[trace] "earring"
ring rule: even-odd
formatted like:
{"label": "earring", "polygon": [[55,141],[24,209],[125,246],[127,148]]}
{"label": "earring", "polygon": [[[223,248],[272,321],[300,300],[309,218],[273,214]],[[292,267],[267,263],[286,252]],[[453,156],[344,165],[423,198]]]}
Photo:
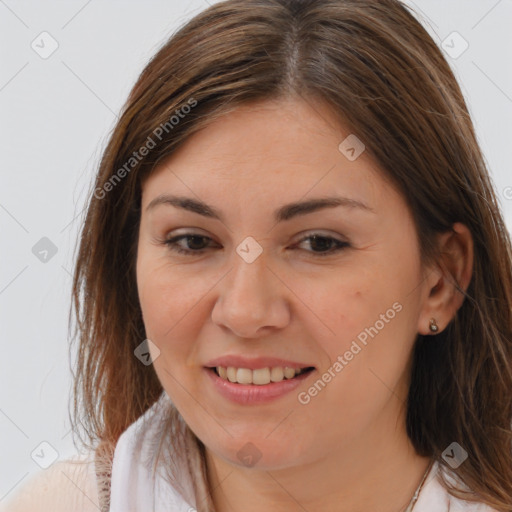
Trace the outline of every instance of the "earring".
{"label": "earring", "polygon": [[436,322],[435,318],[431,318],[429,327],[431,332],[436,333],[439,329],[439,328]]}

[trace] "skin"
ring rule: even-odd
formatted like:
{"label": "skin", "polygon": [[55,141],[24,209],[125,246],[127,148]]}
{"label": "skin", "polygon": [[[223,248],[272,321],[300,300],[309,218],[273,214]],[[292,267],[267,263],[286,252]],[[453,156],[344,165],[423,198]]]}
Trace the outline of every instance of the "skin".
{"label": "skin", "polygon": [[[180,149],[158,167],[143,184],[142,209],[137,258],[137,282],[147,337],[161,350],[153,363],[160,381],[191,429],[206,446],[209,479],[212,483],[216,511],[291,511],[396,512],[405,509],[431,460],[416,454],[405,432],[405,416],[411,351],[418,333],[429,334],[429,319],[434,316],[441,332],[464,300],[448,279],[448,271],[466,289],[472,273],[472,237],[462,224],[453,225],[455,231],[438,236],[444,260],[427,268],[421,265],[416,229],[405,202],[366,151],[351,162],[337,148],[350,132],[334,119],[327,105],[292,98],[244,105],[190,137]],[[317,369],[296,390],[265,405],[238,405],[227,400],[214,389],[203,368],[210,359],[227,354],[280,357],[307,363]],[[305,405],[298,402],[298,392],[305,391],[350,347],[352,342],[397,302],[403,307],[322,390]],[[286,203],[336,194],[364,202],[372,210],[344,207],[328,208],[275,224],[272,212]],[[163,192],[200,199],[222,212],[223,222],[165,204],[146,210],[150,202]],[[181,240],[178,245],[185,249],[206,247],[201,254],[183,255],[174,252],[162,241],[186,232],[209,237],[212,241]],[[348,247],[327,256],[317,256],[323,248],[302,237],[316,233],[350,243]],[[250,235],[264,250],[250,265],[235,250]],[[236,455],[249,441],[257,448],[260,458],[253,467],[246,467]]]}

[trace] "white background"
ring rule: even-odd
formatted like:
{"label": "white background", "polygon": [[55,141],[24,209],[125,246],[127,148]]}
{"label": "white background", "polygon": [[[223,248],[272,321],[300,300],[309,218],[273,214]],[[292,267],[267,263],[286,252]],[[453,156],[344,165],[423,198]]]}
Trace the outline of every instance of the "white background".
{"label": "white background", "polygon": [[[68,414],[71,385],[68,327],[71,275],[76,240],[86,197],[108,134],[115,124],[116,116],[143,66],[160,45],[177,27],[208,6],[206,0],[98,1],[28,1],[0,0],[0,145],[1,149],[0,226],[0,373],[2,380],[0,390],[0,500],[40,469],[31,457],[33,450],[46,440],[57,452],[60,459],[74,453]],[[469,43],[469,48],[457,59],[448,57],[461,84],[510,229],[512,225],[512,194],[511,147],[512,96],[511,39],[512,0],[418,0],[406,2],[415,8],[421,20],[439,45],[455,30]],[[46,30],[58,43],[58,49],[47,59],[41,58],[30,46]],[[44,264],[32,252],[32,247],[43,237],[48,237],[58,249],[55,255]]]}

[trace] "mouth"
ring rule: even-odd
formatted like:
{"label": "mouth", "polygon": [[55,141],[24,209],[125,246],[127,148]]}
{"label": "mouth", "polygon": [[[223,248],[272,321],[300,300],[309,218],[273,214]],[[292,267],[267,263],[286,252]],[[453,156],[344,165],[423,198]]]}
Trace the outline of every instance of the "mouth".
{"label": "mouth", "polygon": [[306,375],[314,370],[314,367],[300,367],[296,368],[285,366],[281,366],[265,367],[252,369],[240,367],[226,366],[207,367],[207,369],[221,379],[230,383],[248,386],[263,386],[277,384],[283,381],[288,381],[296,379],[300,376],[302,380]]}
{"label": "mouth", "polygon": [[203,367],[215,391],[232,403],[247,406],[268,404],[276,400],[284,399],[285,396],[290,394],[300,386],[305,385],[305,381],[314,373],[315,367],[303,366],[298,367],[288,366],[275,366],[278,361],[271,361],[272,366],[260,367],[260,364],[253,361],[248,363],[254,368],[227,366],[213,366]]}

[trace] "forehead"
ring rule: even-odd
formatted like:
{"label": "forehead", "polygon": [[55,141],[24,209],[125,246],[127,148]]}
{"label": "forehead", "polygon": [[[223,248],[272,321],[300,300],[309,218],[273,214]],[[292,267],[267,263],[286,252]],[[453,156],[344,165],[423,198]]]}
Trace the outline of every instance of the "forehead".
{"label": "forehead", "polygon": [[385,191],[385,185],[378,167],[364,151],[352,162],[338,147],[352,134],[335,118],[327,105],[294,99],[290,100],[255,102],[242,106],[215,120],[188,138],[182,146],[157,168],[143,184],[143,208],[160,193],[168,191],[196,196],[214,203],[239,200],[237,204],[265,200],[277,203],[296,200],[307,195],[317,196],[338,193],[366,203],[376,201]]}

